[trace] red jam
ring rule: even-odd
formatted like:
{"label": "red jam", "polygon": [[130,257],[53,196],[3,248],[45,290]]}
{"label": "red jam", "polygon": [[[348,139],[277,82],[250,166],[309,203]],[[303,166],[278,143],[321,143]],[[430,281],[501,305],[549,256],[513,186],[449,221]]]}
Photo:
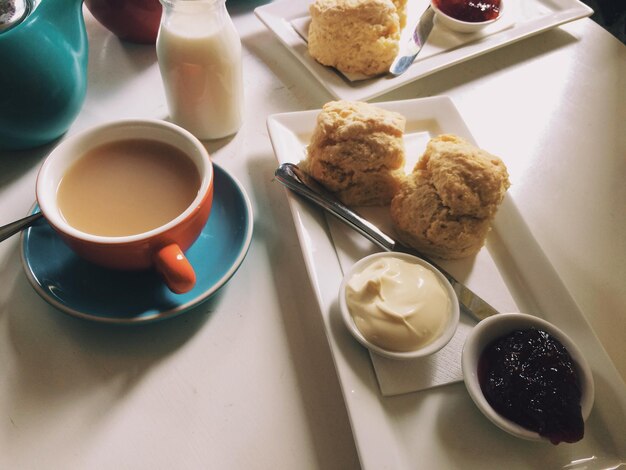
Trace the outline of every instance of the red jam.
{"label": "red jam", "polygon": [[493,342],[484,350],[479,359],[478,376],[483,394],[495,411],[514,422],[549,439],[554,445],[564,441],[570,443],[579,441],[584,436],[584,424],[581,411],[581,385],[572,359],[565,347],[556,339],[544,331],[530,328],[516,331]]}
{"label": "red jam", "polygon": [[458,20],[469,22],[481,22],[491,20],[497,18],[500,13],[501,0],[433,0],[433,2],[438,9],[444,13]]}

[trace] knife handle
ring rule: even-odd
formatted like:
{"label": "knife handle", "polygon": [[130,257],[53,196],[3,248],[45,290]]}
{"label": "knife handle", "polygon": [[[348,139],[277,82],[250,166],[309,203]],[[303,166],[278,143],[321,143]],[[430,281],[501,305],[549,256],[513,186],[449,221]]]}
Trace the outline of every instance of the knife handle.
{"label": "knife handle", "polygon": [[283,185],[318,205],[360,233],[378,246],[387,251],[393,251],[396,244],[394,240],[364,218],[338,201],[335,197],[295,165],[290,163],[286,163],[281,165],[276,169],[275,174],[276,179]]}

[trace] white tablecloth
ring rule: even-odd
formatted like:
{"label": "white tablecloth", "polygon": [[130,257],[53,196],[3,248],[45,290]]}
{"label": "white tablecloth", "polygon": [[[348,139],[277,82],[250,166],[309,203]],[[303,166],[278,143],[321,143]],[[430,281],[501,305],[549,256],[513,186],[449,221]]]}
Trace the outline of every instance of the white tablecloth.
{"label": "white tablecloth", "polygon": [[[276,163],[264,124],[267,114],[318,108],[331,97],[252,14],[261,1],[230,1],[229,8],[244,44],[246,116],[243,128],[233,139],[207,143],[213,159],[240,179],[252,200],[255,217],[253,244],[241,269],[217,297],[174,320],[132,328],[104,326],[71,318],[53,309],[33,292],[20,266],[18,236],[0,244],[0,468],[98,469],[303,468],[346,469],[359,467],[350,425],[283,188],[272,180]],[[591,324],[621,374],[626,379],[626,213],[626,47],[586,18],[424,78],[376,100],[381,101],[445,94],[452,97],[479,144],[505,159],[513,184],[511,190],[525,221]],[[88,95],[81,113],[69,132],[73,133],[103,121],[129,117],[165,118],[167,114],[154,47],[121,42],[85,12],[90,44]],[[0,225],[24,216],[34,201],[34,177],[49,148],[0,154]]]}

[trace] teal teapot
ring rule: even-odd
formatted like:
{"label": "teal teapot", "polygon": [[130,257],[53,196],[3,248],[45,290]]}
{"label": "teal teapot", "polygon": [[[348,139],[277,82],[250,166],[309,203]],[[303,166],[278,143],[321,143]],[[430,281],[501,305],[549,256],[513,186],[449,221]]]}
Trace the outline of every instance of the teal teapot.
{"label": "teal teapot", "polygon": [[82,0],[0,0],[0,149],[21,149],[30,148],[50,142],[65,133],[79,113],[85,98],[87,79],[88,43],[82,11]]}

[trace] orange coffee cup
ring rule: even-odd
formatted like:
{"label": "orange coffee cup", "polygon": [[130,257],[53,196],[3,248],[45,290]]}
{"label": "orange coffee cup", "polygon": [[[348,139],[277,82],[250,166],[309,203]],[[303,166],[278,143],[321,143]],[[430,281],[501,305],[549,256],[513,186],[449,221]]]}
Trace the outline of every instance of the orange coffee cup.
{"label": "orange coffee cup", "polygon": [[[213,198],[213,167],[207,151],[198,139],[182,128],[168,122],[155,120],[124,120],[102,125],[65,139],[52,152],[44,162],[38,174],[36,188],[37,201],[46,220],[67,244],[80,256],[94,263],[107,268],[126,270],[156,269],[162,276],[167,286],[175,293],[183,293],[192,289],[195,284],[195,273],[184,253],[194,242],[200,234],[209,217]],[[199,176],[200,182],[196,197],[179,215],[159,226],[141,233],[121,236],[98,235],[80,230],[70,224],[63,215],[58,203],[58,190],[62,179],[71,167],[91,150],[107,143],[143,139],[173,146],[194,164]]]}

